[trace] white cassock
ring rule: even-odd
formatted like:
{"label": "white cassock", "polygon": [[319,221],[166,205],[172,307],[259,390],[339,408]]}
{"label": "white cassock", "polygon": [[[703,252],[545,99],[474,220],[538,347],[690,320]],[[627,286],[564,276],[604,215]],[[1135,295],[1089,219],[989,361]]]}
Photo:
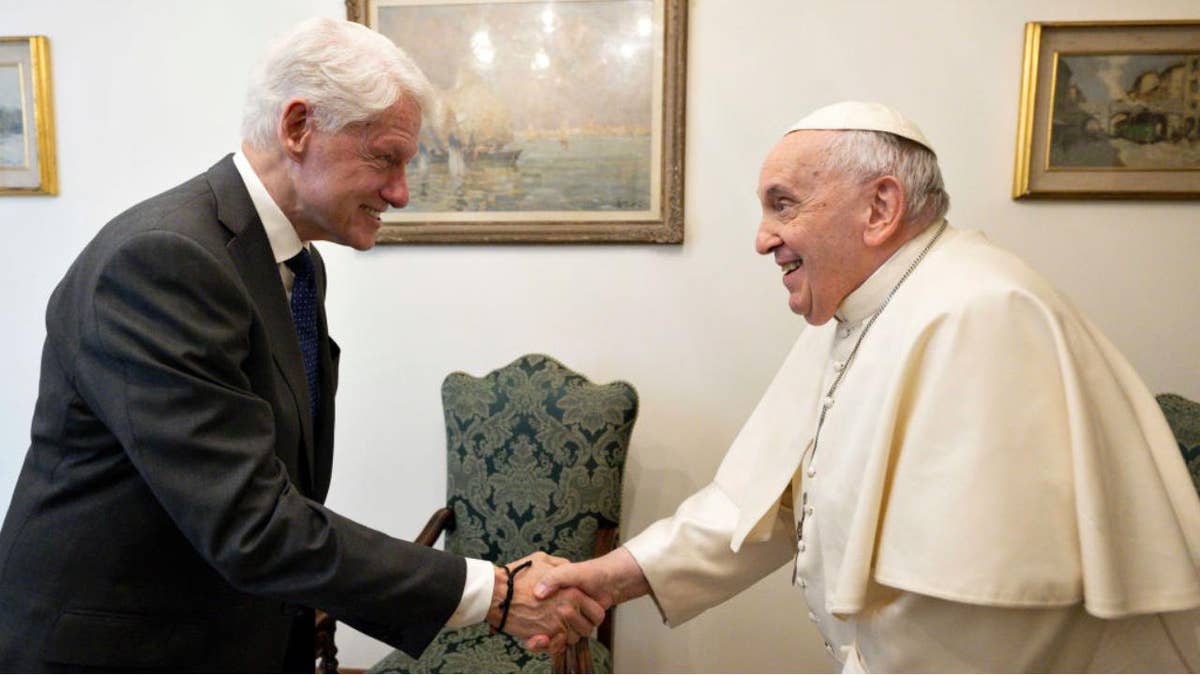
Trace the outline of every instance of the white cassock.
{"label": "white cassock", "polygon": [[[1173,436],[1149,390],[1109,341],[1038,274],[976,232],[948,228],[881,313],[848,368],[844,362],[868,320],[938,229],[937,223],[906,245],[843,302],[834,322],[806,328],[710,483],[683,503],[672,517],[659,521],[625,544],[641,566],[667,623],[677,626],[795,559],[794,585],[804,596],[830,653],[848,671],[1197,671],[1200,661],[1200,504]],[[821,405],[830,404],[814,455],[812,444]],[[831,401],[822,401],[837,372],[847,370]]]}

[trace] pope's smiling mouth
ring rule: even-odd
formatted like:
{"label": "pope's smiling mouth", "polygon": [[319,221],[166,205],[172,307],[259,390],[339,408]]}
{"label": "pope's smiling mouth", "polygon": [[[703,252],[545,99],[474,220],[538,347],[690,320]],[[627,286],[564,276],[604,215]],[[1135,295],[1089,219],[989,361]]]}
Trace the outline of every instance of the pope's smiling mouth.
{"label": "pope's smiling mouth", "polygon": [[803,265],[803,260],[802,259],[794,261],[781,265],[782,272],[785,276],[799,268]]}

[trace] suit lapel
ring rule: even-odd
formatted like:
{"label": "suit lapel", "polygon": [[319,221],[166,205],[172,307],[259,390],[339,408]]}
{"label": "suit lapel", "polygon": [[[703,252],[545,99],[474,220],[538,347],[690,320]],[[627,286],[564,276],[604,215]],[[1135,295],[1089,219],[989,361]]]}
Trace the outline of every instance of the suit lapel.
{"label": "suit lapel", "polygon": [[314,464],[314,426],[308,403],[308,390],[301,353],[287,298],[267,236],[243,182],[229,156],[207,171],[208,179],[216,197],[218,218],[235,235],[226,246],[262,317],[270,343],[273,358],[291,392],[297,415],[301,421],[303,441],[307,464],[294,479],[304,492],[313,493],[312,477]]}

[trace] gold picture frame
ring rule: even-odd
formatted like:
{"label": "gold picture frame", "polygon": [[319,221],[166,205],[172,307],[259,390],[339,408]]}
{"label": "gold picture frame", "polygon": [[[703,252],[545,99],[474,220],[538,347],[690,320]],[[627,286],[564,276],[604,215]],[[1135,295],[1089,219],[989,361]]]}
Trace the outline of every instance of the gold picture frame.
{"label": "gold picture frame", "polygon": [[683,0],[561,0],[537,3],[511,0],[346,0],[347,17],[388,36],[405,50],[427,74],[435,88],[434,110],[424,111],[421,150],[409,168],[409,207],[385,212],[378,242],[386,244],[455,243],[632,243],[678,244],[683,241],[687,1]]}
{"label": "gold picture frame", "polygon": [[1013,198],[1044,198],[1185,199],[1200,198],[1200,21],[1032,22],[1026,24],[1013,191]]}
{"label": "gold picture frame", "polygon": [[58,195],[53,102],[50,71],[49,42],[45,36],[0,37],[0,195]]}

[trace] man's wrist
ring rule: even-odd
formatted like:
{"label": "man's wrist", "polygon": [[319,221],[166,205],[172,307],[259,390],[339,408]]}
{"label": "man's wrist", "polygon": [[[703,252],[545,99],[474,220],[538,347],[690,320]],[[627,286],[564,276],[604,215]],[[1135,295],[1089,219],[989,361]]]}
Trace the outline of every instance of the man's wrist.
{"label": "man's wrist", "polygon": [[460,628],[476,624],[485,620],[494,594],[494,566],[491,562],[472,558],[466,558],[466,577],[464,581],[463,592],[457,607],[446,623],[447,628]]}
{"label": "man's wrist", "polygon": [[491,602],[485,618],[485,621],[494,628],[499,626],[503,613],[501,606],[506,596],[507,586],[508,580],[505,568],[498,566],[493,566],[494,582]]}

